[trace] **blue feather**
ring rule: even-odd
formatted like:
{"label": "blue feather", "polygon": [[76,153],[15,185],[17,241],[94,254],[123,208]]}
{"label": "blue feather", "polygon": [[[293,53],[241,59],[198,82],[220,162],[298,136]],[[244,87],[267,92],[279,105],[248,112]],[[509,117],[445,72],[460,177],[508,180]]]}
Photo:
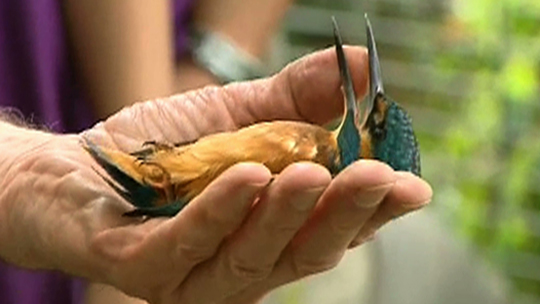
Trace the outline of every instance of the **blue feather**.
{"label": "blue feather", "polygon": [[374,152],[375,158],[380,160],[390,165],[394,170],[411,172],[418,176],[421,176],[420,154],[418,144],[412,126],[412,122],[408,114],[396,103],[384,97],[389,106],[386,114],[384,130],[384,135],[380,138],[373,138]]}
{"label": "blue feather", "polygon": [[85,147],[90,154],[98,163],[110,176],[119,186],[112,182],[110,179],[103,177],[104,179],[118,194],[138,208],[150,208],[154,207],[151,203],[159,198],[159,193],[150,186],[139,183],[120,168],[95,144],[89,140],[85,138]]}
{"label": "blue feather", "polygon": [[342,124],[337,137],[337,141],[339,149],[340,157],[340,167],[338,168],[339,172],[352,163],[358,160],[360,154],[361,140],[358,130],[355,124],[354,117],[353,113],[347,112],[345,116],[344,120]]}

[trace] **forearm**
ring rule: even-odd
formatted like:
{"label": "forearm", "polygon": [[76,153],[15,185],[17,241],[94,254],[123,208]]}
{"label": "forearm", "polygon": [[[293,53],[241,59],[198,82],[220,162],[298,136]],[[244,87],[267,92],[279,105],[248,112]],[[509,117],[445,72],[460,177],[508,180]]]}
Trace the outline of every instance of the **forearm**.
{"label": "forearm", "polygon": [[173,40],[172,14],[169,0],[146,1],[142,0],[75,0],[63,2],[68,32],[79,74],[82,78],[86,94],[94,105],[99,118],[104,118],[125,106],[139,101],[172,94],[175,70]]}
{"label": "forearm", "polygon": [[[208,31],[222,36],[247,55],[259,60],[263,58],[267,53],[272,39],[292,0],[254,0],[250,1],[234,0],[200,0],[195,2],[193,26],[199,30]],[[180,92],[204,86],[210,84],[219,84],[219,79],[197,63],[193,62],[188,54],[178,62],[175,85],[176,92]]]}

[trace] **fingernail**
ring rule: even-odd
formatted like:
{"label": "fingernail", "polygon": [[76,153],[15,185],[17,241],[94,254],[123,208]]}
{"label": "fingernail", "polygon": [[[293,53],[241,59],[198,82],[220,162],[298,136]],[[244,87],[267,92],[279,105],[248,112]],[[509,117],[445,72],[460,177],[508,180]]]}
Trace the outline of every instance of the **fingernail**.
{"label": "fingernail", "polygon": [[358,207],[365,208],[369,208],[377,206],[382,200],[384,195],[393,187],[394,183],[392,183],[382,185],[367,189],[361,190],[359,194],[355,198],[355,202]]}
{"label": "fingernail", "polygon": [[293,201],[292,204],[298,211],[305,211],[311,209],[317,202],[319,198],[322,194],[326,188],[327,187],[320,187],[316,188],[313,188],[305,191],[301,194],[298,197],[298,198]]}

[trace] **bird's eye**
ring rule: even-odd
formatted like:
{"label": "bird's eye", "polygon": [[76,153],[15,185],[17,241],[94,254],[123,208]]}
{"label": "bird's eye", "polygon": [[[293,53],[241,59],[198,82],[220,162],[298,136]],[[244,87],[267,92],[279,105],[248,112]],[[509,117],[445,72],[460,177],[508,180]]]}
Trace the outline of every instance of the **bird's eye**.
{"label": "bird's eye", "polygon": [[378,125],[373,129],[372,134],[374,140],[381,141],[385,139],[386,137],[386,128],[385,128],[382,126]]}

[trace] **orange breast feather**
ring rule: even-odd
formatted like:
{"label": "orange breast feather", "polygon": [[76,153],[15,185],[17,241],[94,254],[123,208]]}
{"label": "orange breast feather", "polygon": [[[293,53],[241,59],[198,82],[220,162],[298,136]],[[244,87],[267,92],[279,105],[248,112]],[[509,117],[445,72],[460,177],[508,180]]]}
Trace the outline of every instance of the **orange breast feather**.
{"label": "orange breast feather", "polygon": [[157,149],[153,152],[140,157],[110,150],[104,151],[117,165],[122,170],[138,181],[163,191],[163,202],[156,202],[158,206],[175,199],[191,199],[202,191],[211,181],[228,168],[236,163],[249,161],[261,163],[268,167],[272,173],[276,174],[292,163],[300,161],[312,161],[329,168],[335,167],[338,160],[337,143],[331,132],[321,127],[299,122],[282,121],[267,123],[261,123],[232,132],[220,133],[204,137],[191,144],[172,148]]}

